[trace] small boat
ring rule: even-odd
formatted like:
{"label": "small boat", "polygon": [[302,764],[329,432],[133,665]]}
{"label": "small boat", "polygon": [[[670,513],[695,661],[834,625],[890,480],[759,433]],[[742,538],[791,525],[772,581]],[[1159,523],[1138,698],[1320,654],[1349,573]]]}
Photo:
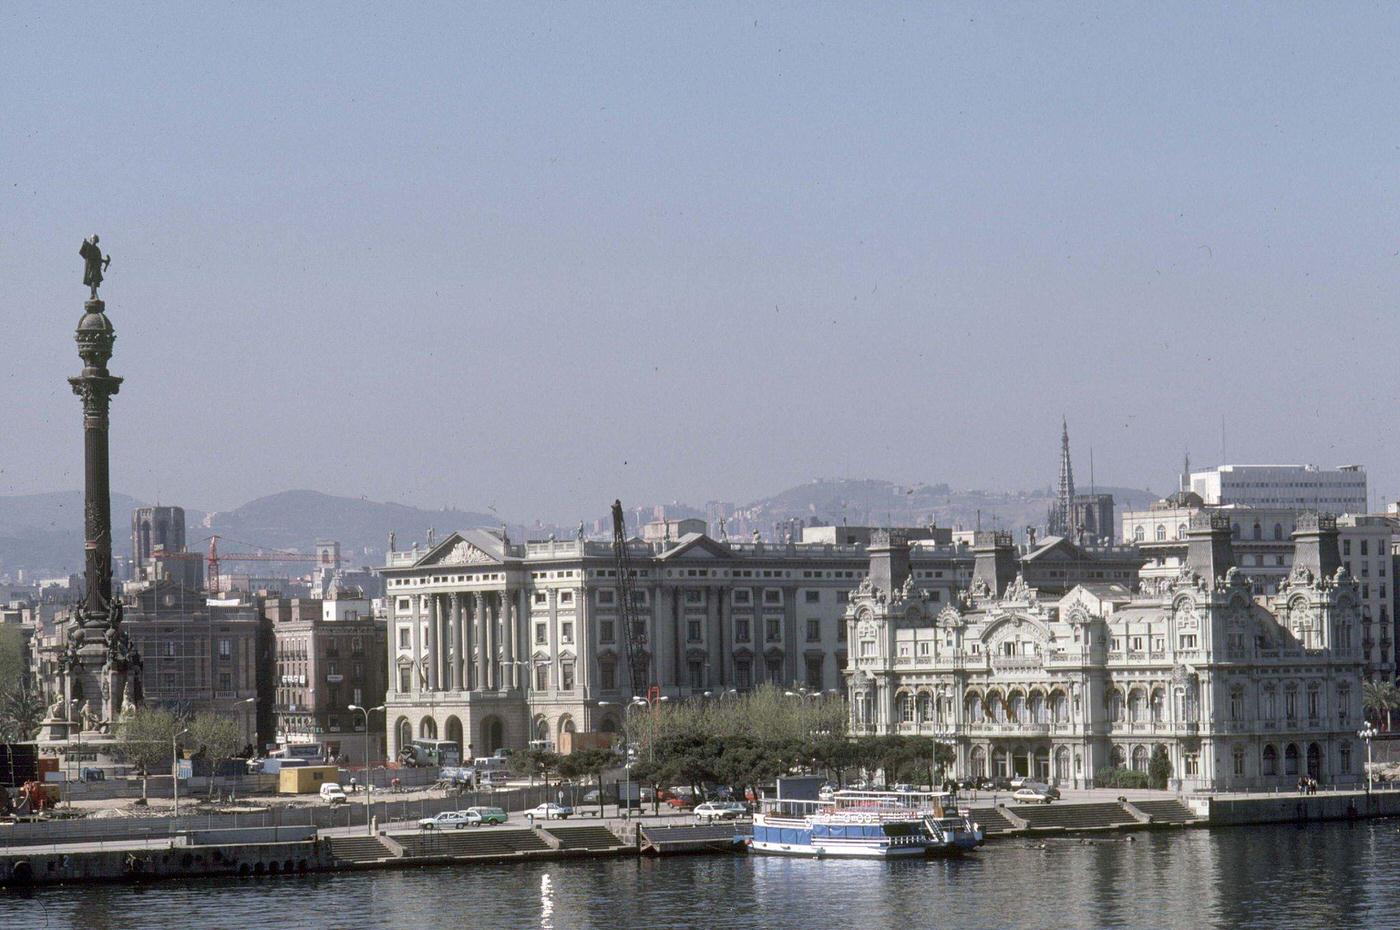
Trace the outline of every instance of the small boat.
{"label": "small boat", "polygon": [[747,845],[754,853],[825,858],[905,858],[974,848],[982,842],[982,830],[956,811],[949,815],[939,793],[843,791],[821,800],[764,799],[753,821],[753,834]]}

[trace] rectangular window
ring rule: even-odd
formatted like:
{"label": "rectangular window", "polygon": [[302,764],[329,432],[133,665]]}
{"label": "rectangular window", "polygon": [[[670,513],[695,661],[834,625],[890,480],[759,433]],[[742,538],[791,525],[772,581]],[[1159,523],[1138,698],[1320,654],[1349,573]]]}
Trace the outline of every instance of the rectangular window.
{"label": "rectangular window", "polygon": [[231,658],[231,641],[228,639],[220,639],[218,642],[218,654],[220,659],[227,659]]}
{"label": "rectangular window", "polygon": [[600,642],[605,643],[611,643],[615,642],[615,624],[613,620],[601,620],[599,627]]}
{"label": "rectangular window", "polygon": [[689,682],[691,686],[696,688],[703,687],[704,683],[703,678],[703,662],[697,659],[688,661],[688,668]]}
{"label": "rectangular window", "polygon": [[219,680],[218,690],[226,692],[232,690],[232,677],[230,673],[224,672],[220,672],[218,682]]}
{"label": "rectangular window", "polygon": [[925,641],[919,643],[919,655],[924,657],[929,656],[931,651],[930,648],[931,644],[929,642]]}
{"label": "rectangular window", "polygon": [[687,621],[687,640],[691,642],[699,642],[701,639],[701,621],[692,619]]}
{"label": "rectangular window", "polygon": [[778,589],[765,589],[763,593],[763,603],[766,605],[782,605],[782,591]]}
{"label": "rectangular window", "polygon": [[398,693],[409,693],[411,690],[411,668],[408,666],[401,666],[398,670]]}
{"label": "rectangular window", "polygon": [[1193,634],[1184,634],[1180,636],[1180,644],[1179,648],[1183,650],[1193,650],[1197,648],[1197,637]]}
{"label": "rectangular window", "polygon": [[776,642],[781,640],[781,621],[776,618],[766,618],[766,641],[771,642]]}
{"label": "rectangular window", "polygon": [[863,657],[871,657],[875,656],[875,643],[872,641],[861,641],[860,646],[860,655]]}
{"label": "rectangular window", "polygon": [[746,618],[739,618],[735,620],[735,642],[747,643],[751,641],[750,620]]}
{"label": "rectangular window", "polygon": [[547,625],[544,623],[535,623],[535,636],[534,640],[536,645],[543,645],[547,644]]}
{"label": "rectangular window", "polygon": [[407,649],[411,648],[411,628],[407,627],[399,627],[399,642],[398,644],[400,649]]}
{"label": "rectangular window", "polygon": [[820,603],[820,590],[808,590],[804,592],[805,603],[812,604]]}
{"label": "rectangular window", "polygon": [[540,691],[544,691],[548,690],[548,676],[549,668],[547,664],[539,664],[535,666],[535,690]]}
{"label": "rectangular window", "polygon": [[845,590],[840,590],[836,592],[836,602],[840,605],[848,604],[850,592]]}
{"label": "rectangular window", "polygon": [[548,599],[547,593],[543,591],[538,591],[533,594],[533,604],[542,606],[547,605]]}
{"label": "rectangular window", "polygon": [[561,642],[564,644],[573,644],[573,622],[562,622],[560,627],[561,631]]}
{"label": "rectangular window", "polygon": [[751,589],[741,588],[733,590],[733,603],[736,605],[750,605],[752,602],[752,594]]}
{"label": "rectangular window", "polygon": [[807,656],[806,663],[807,679],[806,683],[808,688],[813,691],[821,691],[823,687],[823,675],[824,655]]}
{"label": "rectangular window", "polygon": [[752,686],[752,675],[750,662],[746,660],[740,660],[735,664],[736,680],[736,685],[739,690],[749,690]]}
{"label": "rectangular window", "polygon": [[614,606],[616,603],[616,593],[615,589],[607,588],[609,589],[599,589],[597,592],[597,602],[599,606]]}
{"label": "rectangular window", "polygon": [[819,642],[821,638],[820,619],[807,619],[806,638],[808,642]]}
{"label": "rectangular window", "polygon": [[561,604],[573,604],[573,592],[570,590],[561,591],[559,598]]}
{"label": "rectangular window", "polygon": [[847,641],[847,626],[844,620],[837,622],[837,640],[839,643],[843,643]]}
{"label": "rectangular window", "polygon": [[600,686],[602,690],[609,691],[616,689],[616,666],[610,663],[606,663],[600,666]]}
{"label": "rectangular window", "polygon": [[704,591],[696,589],[686,589],[684,593],[684,602],[688,605],[696,606],[704,604]]}
{"label": "rectangular window", "polygon": [[572,691],[574,688],[574,668],[572,664],[565,664],[561,666],[561,676],[560,691]]}

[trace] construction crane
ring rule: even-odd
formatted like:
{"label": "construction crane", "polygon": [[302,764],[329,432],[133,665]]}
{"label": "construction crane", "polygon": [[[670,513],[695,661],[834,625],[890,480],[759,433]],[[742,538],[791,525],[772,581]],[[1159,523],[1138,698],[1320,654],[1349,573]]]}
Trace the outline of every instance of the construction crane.
{"label": "construction crane", "polygon": [[649,691],[647,678],[648,666],[646,651],[647,635],[645,623],[637,615],[633,584],[634,577],[627,544],[625,518],[620,500],[615,500],[612,509],[614,537],[614,554],[627,654],[629,680],[632,696],[637,697],[646,697]]}
{"label": "construction crane", "polygon": [[[208,539],[207,556],[197,552],[166,552],[158,549],[155,555],[160,559],[183,560],[206,560],[206,579],[209,584],[217,583],[220,573],[222,562],[246,562],[250,561],[271,562],[300,562],[321,563],[321,555],[278,550],[251,552],[219,553],[218,542],[222,537],[212,534]],[[341,560],[337,555],[330,564],[338,571]],[[240,543],[244,545],[255,545],[248,543]]]}

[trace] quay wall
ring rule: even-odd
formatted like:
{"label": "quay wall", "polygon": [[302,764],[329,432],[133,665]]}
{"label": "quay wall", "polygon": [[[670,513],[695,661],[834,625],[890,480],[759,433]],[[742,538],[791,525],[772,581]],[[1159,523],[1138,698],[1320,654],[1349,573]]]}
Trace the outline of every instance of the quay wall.
{"label": "quay wall", "polygon": [[1282,795],[1197,798],[1192,805],[1213,826],[1296,822],[1400,816],[1400,791],[1385,791],[1368,794],[1364,792],[1341,792],[1312,795],[1292,794]]}
{"label": "quay wall", "polygon": [[328,844],[313,839],[294,842],[222,844],[218,845],[116,850],[56,851],[11,850],[0,853],[0,884],[11,886],[62,883],[206,876],[257,876],[302,873],[330,868],[333,864]]}

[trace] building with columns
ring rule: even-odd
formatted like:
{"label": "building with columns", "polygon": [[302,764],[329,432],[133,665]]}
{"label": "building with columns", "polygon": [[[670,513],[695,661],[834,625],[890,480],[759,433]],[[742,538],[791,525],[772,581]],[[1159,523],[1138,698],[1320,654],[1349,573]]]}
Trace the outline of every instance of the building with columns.
{"label": "building with columns", "polygon": [[1257,595],[1235,562],[1228,516],[1200,510],[1187,526],[1185,564],[1175,578],[1144,584],[1142,593],[1113,583],[1083,583],[1058,596],[1037,591],[992,549],[980,552],[971,587],[950,603],[928,599],[911,571],[907,545],[895,536],[872,548],[869,574],[851,598],[845,616],[853,654],[846,671],[854,732],[926,734],[955,743],[958,776],[1028,775],[1064,785],[1085,786],[1106,766],[1145,771],[1155,746],[1166,747],[1175,784],[1183,789],[1225,790],[1289,787],[1307,773],[1332,786],[1359,783],[1366,750],[1355,734],[1362,721],[1363,652],[1359,584],[1342,563],[1335,518],[1313,514],[1294,521],[1292,570],[1272,596]]}
{"label": "building with columns", "polygon": [[[564,732],[620,731],[629,692],[613,545],[579,538],[515,544],[498,532],[469,529],[424,548],[391,552],[383,570],[391,647],[386,719],[390,755],[414,739],[451,740],[472,756],[538,741],[559,746]],[[870,567],[866,545],[827,543],[731,543],[692,532],[678,538],[652,535],[629,541],[638,611],[647,626],[647,660],[662,694],[678,699],[750,689],[762,683],[826,691],[844,686],[846,600]],[[1136,567],[1124,550],[1099,563],[1086,550],[1049,540],[1029,553],[1015,549],[1005,534],[986,533],[971,546],[920,540],[910,550],[911,571],[932,603],[945,603],[970,582],[978,546],[991,546],[1059,591],[1076,582],[1102,579],[1136,583]]]}

